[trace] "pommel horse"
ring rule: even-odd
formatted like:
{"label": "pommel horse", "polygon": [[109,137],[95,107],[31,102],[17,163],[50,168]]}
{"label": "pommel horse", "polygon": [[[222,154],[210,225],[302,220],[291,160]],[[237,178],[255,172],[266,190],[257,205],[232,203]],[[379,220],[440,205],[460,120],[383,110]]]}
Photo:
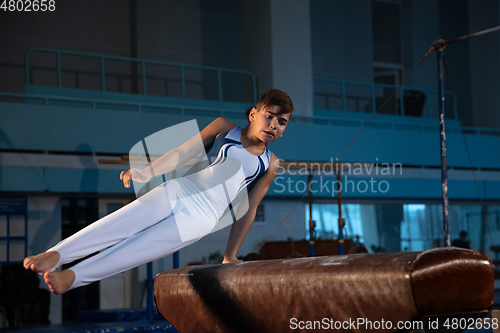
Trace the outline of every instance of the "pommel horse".
{"label": "pommel horse", "polygon": [[[399,322],[421,322],[423,330],[427,332],[459,332],[463,329],[453,329],[452,323],[477,321],[488,315],[494,300],[494,266],[489,258],[474,251],[451,247],[434,249],[422,252],[381,253],[377,254],[358,254],[276,260],[268,260],[219,265],[190,266],[161,273],[154,280],[156,309],[181,332],[240,333],[251,333],[307,331],[307,327],[314,324],[317,332],[406,332],[412,329],[396,327]],[[382,327],[382,320],[387,324]]]}

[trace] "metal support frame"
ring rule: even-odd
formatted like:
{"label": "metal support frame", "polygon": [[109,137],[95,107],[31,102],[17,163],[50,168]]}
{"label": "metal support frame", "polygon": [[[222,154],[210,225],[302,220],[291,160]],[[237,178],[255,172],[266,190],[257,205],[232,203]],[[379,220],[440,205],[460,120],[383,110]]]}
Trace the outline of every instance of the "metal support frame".
{"label": "metal support frame", "polygon": [[337,179],[337,200],[339,213],[338,214],[338,221],[339,233],[338,237],[339,247],[339,254],[342,255],[345,253],[344,242],[344,237],[343,228],[345,225],[345,221],[342,217],[342,206],[341,202],[342,198],[341,192],[342,188],[341,181],[341,175],[339,171],[336,175]]}
{"label": "metal support frame", "polygon": [[316,226],[315,222],[312,217],[312,193],[311,189],[312,171],[311,171],[308,176],[308,193],[309,215],[309,232],[310,238],[309,242],[310,246],[310,257],[314,257],[315,255],[315,226]]}
{"label": "metal support frame", "polygon": [[445,122],[445,107],[444,84],[444,48],[440,47],[437,51],[438,63],[438,80],[439,102],[439,117],[441,161],[442,199],[443,197],[443,226],[444,246],[449,247],[450,245],[449,217],[448,206],[448,188],[447,165],[446,135]]}

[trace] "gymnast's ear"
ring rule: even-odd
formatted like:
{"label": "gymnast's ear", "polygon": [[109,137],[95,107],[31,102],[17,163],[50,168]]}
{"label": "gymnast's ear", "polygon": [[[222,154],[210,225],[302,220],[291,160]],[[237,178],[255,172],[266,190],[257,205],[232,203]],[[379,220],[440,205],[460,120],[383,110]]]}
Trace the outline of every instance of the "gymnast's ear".
{"label": "gymnast's ear", "polygon": [[249,116],[249,121],[253,121],[255,117],[255,112],[256,114],[257,110],[255,107],[253,107],[250,109]]}
{"label": "gymnast's ear", "polygon": [[247,108],[245,112],[246,117],[248,122],[250,122],[250,112],[254,110],[256,108],[253,106],[248,108]]}

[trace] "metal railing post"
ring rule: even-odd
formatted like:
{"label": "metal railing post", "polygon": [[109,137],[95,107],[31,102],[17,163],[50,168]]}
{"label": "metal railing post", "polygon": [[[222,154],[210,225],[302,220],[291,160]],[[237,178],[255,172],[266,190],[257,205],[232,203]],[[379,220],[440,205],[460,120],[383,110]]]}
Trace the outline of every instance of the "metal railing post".
{"label": "metal railing post", "polygon": [[400,87],[399,91],[400,99],[400,104],[401,116],[403,116],[405,115],[404,108],[404,92],[403,87]]}
{"label": "metal railing post", "polygon": [[104,61],[105,61],[103,56],[100,57],[101,73],[101,77],[102,91],[106,91],[105,80],[105,68]]}
{"label": "metal railing post", "polygon": [[372,107],[373,113],[376,113],[377,107],[376,107],[375,86],[373,83],[371,87],[372,95]]}
{"label": "metal railing post", "polygon": [[459,120],[457,108],[456,109],[457,102],[456,95],[454,94],[452,94],[452,97],[454,102],[453,106],[454,110],[454,115],[456,120]]}
{"label": "metal railing post", "polygon": [[31,49],[30,49],[26,52],[25,57],[25,70],[26,80],[26,84],[29,85],[31,84],[30,76],[29,61],[29,57],[31,53]]}
{"label": "metal railing post", "polygon": [[56,53],[56,57],[57,75],[58,87],[61,88],[62,86],[62,81],[61,68],[60,53],[58,50]]}
{"label": "metal railing post", "polygon": [[142,62],[141,60],[142,67],[142,71],[143,89],[143,94],[146,95],[147,95],[147,87],[146,76],[146,67],[144,59]]}
{"label": "metal railing post", "polygon": [[221,102],[223,101],[222,84],[222,79],[221,70],[218,70],[218,80],[219,96],[219,101]]}
{"label": "metal railing post", "polygon": [[341,84],[342,90],[342,98],[343,110],[346,111],[347,111],[346,93],[345,84],[344,80]]}
{"label": "metal railing post", "polygon": [[252,74],[254,85],[254,103],[256,104],[258,100],[258,92],[259,94],[258,89],[257,78]]}
{"label": "metal railing post", "polygon": [[185,70],[184,65],[181,65],[181,82],[182,98],[186,98],[185,80]]}
{"label": "metal railing post", "polygon": [[428,117],[431,118],[432,118],[432,106],[431,97],[431,93],[429,89],[427,89],[427,99],[428,113]]}

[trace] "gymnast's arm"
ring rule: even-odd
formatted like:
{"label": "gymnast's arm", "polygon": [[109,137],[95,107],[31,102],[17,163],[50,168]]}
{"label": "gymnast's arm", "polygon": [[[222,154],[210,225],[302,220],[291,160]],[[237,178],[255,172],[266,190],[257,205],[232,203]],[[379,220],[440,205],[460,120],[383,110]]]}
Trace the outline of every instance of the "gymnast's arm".
{"label": "gymnast's arm", "polygon": [[245,237],[254,221],[258,205],[266,194],[270,185],[274,179],[279,168],[279,159],[271,152],[270,166],[266,172],[255,184],[249,192],[249,202],[248,211],[232,225],[228,242],[224,256],[223,264],[228,263],[239,261],[236,258],[237,253]]}
{"label": "gymnast's arm", "polygon": [[[200,148],[198,135],[196,135],[180,146],[169,151],[145,168],[141,170],[136,168],[121,172],[120,177],[123,181],[126,188],[130,187],[130,181],[132,180],[143,183],[149,181],[152,177],[170,172],[182,166],[201,152]],[[227,132],[236,125],[227,119],[220,116],[204,128],[200,133],[203,144],[203,146],[208,146],[212,144],[215,139],[219,134]]]}

